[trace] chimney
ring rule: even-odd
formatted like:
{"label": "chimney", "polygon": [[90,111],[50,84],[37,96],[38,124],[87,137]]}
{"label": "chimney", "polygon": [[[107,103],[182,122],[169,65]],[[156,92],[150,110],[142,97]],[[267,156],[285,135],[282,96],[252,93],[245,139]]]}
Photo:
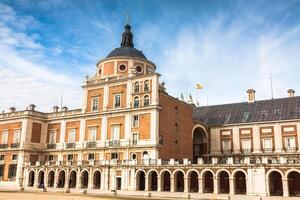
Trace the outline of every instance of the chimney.
{"label": "chimney", "polygon": [[287,89],[288,97],[294,97],[295,95],[295,90],[291,89],[289,89],[288,91]]}
{"label": "chimney", "polygon": [[16,108],[15,107],[11,107],[9,108],[10,112],[15,112],[16,110]]}
{"label": "chimney", "polygon": [[64,106],[63,108],[62,106],[62,109],[65,113],[68,109],[68,107]]}
{"label": "chimney", "polygon": [[56,113],[58,112],[59,107],[58,106],[54,106],[53,108],[53,112]]}
{"label": "chimney", "polygon": [[36,105],[32,104],[29,105],[29,110],[34,111],[35,111],[35,109]]}
{"label": "chimney", "polygon": [[249,89],[247,90],[248,96],[248,103],[255,102],[255,92],[257,92],[253,89]]}

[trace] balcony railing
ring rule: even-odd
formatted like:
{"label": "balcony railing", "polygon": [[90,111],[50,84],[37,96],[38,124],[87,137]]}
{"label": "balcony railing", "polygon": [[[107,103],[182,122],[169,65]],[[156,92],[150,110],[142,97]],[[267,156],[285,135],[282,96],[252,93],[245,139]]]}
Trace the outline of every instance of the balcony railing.
{"label": "balcony railing", "polygon": [[13,148],[19,148],[20,147],[20,143],[11,143],[10,147]]}
{"label": "balcony railing", "polygon": [[51,144],[47,144],[47,149],[56,149],[56,144],[52,143]]}
{"label": "balcony railing", "polygon": [[285,147],[285,151],[288,153],[295,153],[297,150],[297,148],[295,147]]}
{"label": "balcony railing", "polygon": [[65,145],[66,149],[71,149],[76,147],[76,143],[66,143]]}
{"label": "balcony railing", "polygon": [[6,149],[8,146],[8,144],[0,144],[0,149]]}
{"label": "balcony railing", "polygon": [[86,142],[86,148],[95,148],[97,145],[97,143],[93,141],[88,141],[90,142]]}
{"label": "balcony railing", "polygon": [[252,152],[251,148],[244,148],[243,147],[242,152],[248,154]]}
{"label": "balcony railing", "polygon": [[266,153],[272,153],[273,152],[273,148],[263,148],[263,152]]}
{"label": "balcony railing", "polygon": [[232,153],[232,149],[231,148],[229,149],[222,149],[223,154],[231,154]]}
{"label": "balcony railing", "polygon": [[112,147],[116,147],[120,146],[120,140],[112,140],[114,141],[109,141],[109,146]]}

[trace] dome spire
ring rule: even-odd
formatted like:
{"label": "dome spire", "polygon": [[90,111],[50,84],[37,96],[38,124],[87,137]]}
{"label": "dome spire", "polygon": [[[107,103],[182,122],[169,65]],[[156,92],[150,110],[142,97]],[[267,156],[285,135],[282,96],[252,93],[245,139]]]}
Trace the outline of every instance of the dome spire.
{"label": "dome spire", "polygon": [[121,47],[134,47],[133,40],[133,34],[131,32],[131,26],[129,24],[129,16],[127,16],[126,24],[124,28],[125,28],[124,32],[122,34],[122,38]]}

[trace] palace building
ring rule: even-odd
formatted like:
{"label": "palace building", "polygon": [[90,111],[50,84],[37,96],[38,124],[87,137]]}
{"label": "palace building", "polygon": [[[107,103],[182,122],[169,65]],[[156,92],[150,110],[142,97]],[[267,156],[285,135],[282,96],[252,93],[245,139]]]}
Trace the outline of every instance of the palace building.
{"label": "palace building", "polygon": [[198,107],[191,101],[185,102],[169,95],[163,83],[159,82],[160,75],[156,71],[156,65],[147,59],[145,55],[134,47],[131,26],[127,24],[122,35],[121,46],[113,50],[96,64],[95,73],[84,81],[82,108],[69,111],[67,107],[60,108],[54,105],[52,113],[39,112],[33,104],[24,110],[18,111],[13,107],[8,112],[0,113],[0,188],[19,188],[27,190],[37,190],[41,188],[56,191],[69,191],[74,192],[84,190],[89,193],[114,190],[127,191],[177,192],[190,193],[236,194],[270,196],[300,196],[300,97],[296,97],[293,89],[288,90],[288,97],[282,98],[256,101],[254,89],[248,89],[248,102]]}

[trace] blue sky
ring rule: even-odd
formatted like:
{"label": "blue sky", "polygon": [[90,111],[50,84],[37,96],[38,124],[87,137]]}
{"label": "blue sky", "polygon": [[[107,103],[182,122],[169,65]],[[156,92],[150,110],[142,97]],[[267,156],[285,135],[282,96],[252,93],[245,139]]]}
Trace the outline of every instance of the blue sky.
{"label": "blue sky", "polygon": [[[246,101],[246,89],[253,88],[257,91],[257,99],[266,99],[271,98],[270,85],[270,73],[272,73],[274,93],[275,98],[285,97],[287,89],[292,88],[300,93],[300,55],[300,1],[287,0],[283,1],[270,0],[266,1],[232,1],[228,0],[192,1],[172,1],[162,0],[158,1],[92,0],[78,0],[74,1],[60,0],[43,1],[39,0],[0,0],[0,110],[5,110],[14,105],[21,110],[31,103],[37,104],[39,110],[50,111],[53,105],[60,105],[60,97],[63,92],[64,104],[70,108],[77,108],[81,106],[82,98],[81,85],[85,75],[93,75],[95,71],[95,65],[98,60],[104,57],[113,49],[120,45],[120,38],[126,18],[125,14],[129,12],[131,16],[130,22],[134,36],[135,47],[143,51],[148,59],[156,63],[158,72],[162,75],[161,79],[166,83],[167,91],[172,95],[178,97],[181,92],[186,96],[190,93],[203,105],[219,104]],[[199,92],[195,91],[195,83],[201,83],[205,88]]]}

